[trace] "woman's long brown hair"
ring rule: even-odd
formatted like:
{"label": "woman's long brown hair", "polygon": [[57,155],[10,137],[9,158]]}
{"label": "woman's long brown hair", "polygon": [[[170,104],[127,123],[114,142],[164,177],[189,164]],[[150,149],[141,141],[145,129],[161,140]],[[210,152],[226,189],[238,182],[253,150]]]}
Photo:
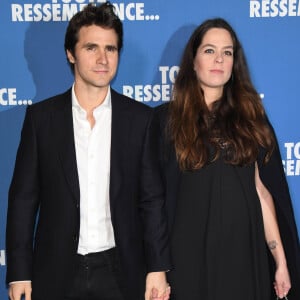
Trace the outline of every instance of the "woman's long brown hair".
{"label": "woman's long brown hair", "polygon": [[[246,165],[252,163],[257,159],[259,148],[263,147],[266,151],[265,161],[269,160],[274,147],[274,137],[267,123],[265,112],[260,98],[251,81],[243,49],[232,27],[223,19],[217,18],[206,21],[196,29],[190,38],[185,48],[182,58],[179,72],[175,81],[172,99],[169,108],[169,121],[167,129],[174,144],[179,165],[182,170],[193,170],[201,168],[210,161],[218,158],[225,144],[227,152],[226,162],[234,165]],[[221,98],[214,103],[212,110],[208,109],[193,66],[197,50],[206,32],[212,28],[222,28],[228,31],[232,37],[234,48],[234,59],[231,79],[225,84]],[[214,147],[214,156],[211,158],[208,144]],[[211,119],[214,125],[211,129]]]}

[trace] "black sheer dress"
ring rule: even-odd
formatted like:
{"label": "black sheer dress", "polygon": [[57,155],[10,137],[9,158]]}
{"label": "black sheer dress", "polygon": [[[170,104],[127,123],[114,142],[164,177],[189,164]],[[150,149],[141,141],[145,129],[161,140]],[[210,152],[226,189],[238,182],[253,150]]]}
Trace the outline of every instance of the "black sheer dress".
{"label": "black sheer dress", "polygon": [[265,241],[262,214],[260,203],[255,186],[255,165],[240,167],[227,164],[222,157],[196,171],[182,172],[181,176],[171,243],[172,254],[174,269],[168,273],[168,279],[172,288],[171,300],[265,300],[274,299],[271,295],[272,287],[269,271],[267,248]]}

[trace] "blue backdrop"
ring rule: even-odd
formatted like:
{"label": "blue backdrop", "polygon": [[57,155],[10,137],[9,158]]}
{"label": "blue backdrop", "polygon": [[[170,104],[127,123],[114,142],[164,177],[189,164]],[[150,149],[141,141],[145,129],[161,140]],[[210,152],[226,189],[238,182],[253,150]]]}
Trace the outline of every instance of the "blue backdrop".
{"label": "blue backdrop", "polygon": [[[146,0],[142,2],[112,1],[120,17],[124,22],[125,40],[118,73],[112,85],[116,90],[151,106],[155,106],[169,100],[173,82],[178,70],[178,64],[184,46],[191,33],[199,23],[208,18],[215,17],[222,17],[228,20],[237,31],[245,50],[255,86],[261,95],[267,111],[277,133],[284,165],[293,201],[297,224],[300,229],[300,141],[299,124],[300,98],[299,94],[300,46],[299,36],[300,22],[300,0],[294,0],[212,0],[208,1],[200,0],[181,1],[177,0]],[[0,0],[0,33],[1,39],[0,72],[0,249],[0,299],[6,299],[5,276],[6,269],[5,248],[5,229],[7,202],[7,193],[13,170],[15,157],[26,106],[63,91],[71,86],[73,79],[65,58],[63,46],[65,29],[71,16],[89,2],[106,2],[87,0]]]}

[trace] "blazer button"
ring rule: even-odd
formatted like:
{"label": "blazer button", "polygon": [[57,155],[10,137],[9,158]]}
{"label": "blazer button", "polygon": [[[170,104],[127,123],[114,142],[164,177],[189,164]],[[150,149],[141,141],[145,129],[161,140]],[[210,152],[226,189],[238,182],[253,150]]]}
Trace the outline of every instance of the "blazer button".
{"label": "blazer button", "polygon": [[73,236],[73,241],[76,242],[78,241],[78,236],[76,235]]}

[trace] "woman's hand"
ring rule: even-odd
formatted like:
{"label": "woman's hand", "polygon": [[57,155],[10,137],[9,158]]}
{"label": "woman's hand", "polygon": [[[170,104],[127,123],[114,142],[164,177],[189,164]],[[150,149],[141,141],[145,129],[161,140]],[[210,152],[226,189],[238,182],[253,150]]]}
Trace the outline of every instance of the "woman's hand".
{"label": "woman's hand", "polygon": [[291,287],[291,285],[289,273],[286,265],[281,266],[277,267],[275,275],[274,287],[277,297],[282,298],[284,298],[288,293]]}

